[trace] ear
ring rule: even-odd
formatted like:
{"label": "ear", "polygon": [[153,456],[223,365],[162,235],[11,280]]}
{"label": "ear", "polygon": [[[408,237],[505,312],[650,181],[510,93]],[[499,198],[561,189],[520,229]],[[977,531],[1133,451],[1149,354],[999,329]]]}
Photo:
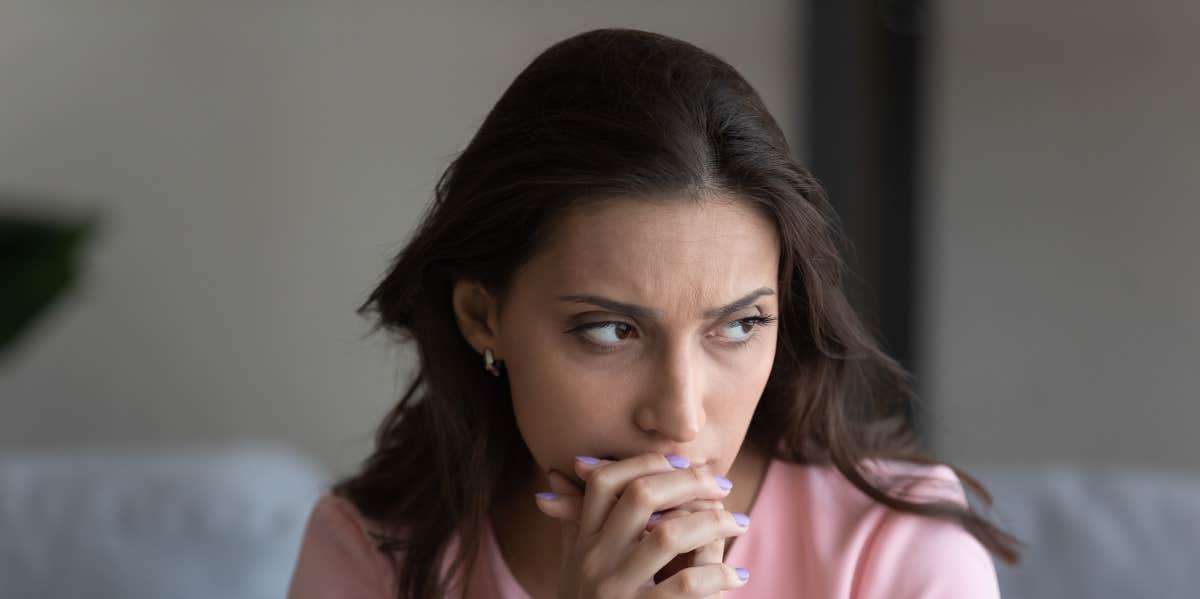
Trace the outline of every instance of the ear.
{"label": "ear", "polygon": [[481,356],[486,348],[491,348],[496,361],[502,360],[503,351],[500,346],[498,301],[479,282],[469,279],[457,279],[454,284],[452,292],[452,302],[457,324],[463,336]]}

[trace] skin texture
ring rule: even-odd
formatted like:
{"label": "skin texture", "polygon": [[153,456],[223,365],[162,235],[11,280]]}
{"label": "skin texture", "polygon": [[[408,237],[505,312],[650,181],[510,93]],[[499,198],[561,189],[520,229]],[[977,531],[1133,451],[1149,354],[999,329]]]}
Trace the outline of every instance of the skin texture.
{"label": "skin texture", "polygon": [[[723,502],[727,510],[748,513],[766,468],[766,452],[742,442],[769,375],[777,345],[777,323],[745,322],[748,317],[778,315],[779,238],[774,223],[745,205],[720,196],[698,203],[679,198],[653,202],[627,198],[574,208],[558,222],[548,244],[518,272],[503,306],[472,280],[458,280],[453,293],[454,310],[464,337],[481,354],[490,347],[509,380],[518,428],[536,463],[515,494],[500,499],[492,515],[497,538],[515,577],[535,597],[554,597],[563,553],[562,523],[538,509],[532,493],[552,490],[551,473],[560,475],[553,490],[584,492],[587,472],[576,467],[575,455],[622,460],[646,453],[682,456],[702,471],[727,476],[735,485]],[[660,311],[656,317],[635,317],[595,304],[559,299],[570,294],[599,296]],[[746,307],[717,318],[705,318],[705,310],[727,305],[762,287],[773,292],[754,298]],[[618,323],[588,330],[576,328],[590,323]]]}

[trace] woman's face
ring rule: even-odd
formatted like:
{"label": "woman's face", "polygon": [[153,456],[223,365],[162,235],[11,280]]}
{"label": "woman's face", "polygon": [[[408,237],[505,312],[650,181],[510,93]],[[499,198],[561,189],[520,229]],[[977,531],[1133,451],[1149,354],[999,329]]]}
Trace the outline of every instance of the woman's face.
{"label": "woman's face", "polygon": [[508,375],[519,431],[542,470],[556,469],[573,477],[574,455],[621,459],[645,452],[680,455],[717,473],[727,473],[737,454],[772,368],[777,344],[777,323],[758,320],[778,316],[778,267],[781,249],[775,224],[746,206],[727,202],[670,201],[663,203],[623,200],[578,207],[560,220],[548,245],[515,275],[508,300],[497,317],[494,342]]}

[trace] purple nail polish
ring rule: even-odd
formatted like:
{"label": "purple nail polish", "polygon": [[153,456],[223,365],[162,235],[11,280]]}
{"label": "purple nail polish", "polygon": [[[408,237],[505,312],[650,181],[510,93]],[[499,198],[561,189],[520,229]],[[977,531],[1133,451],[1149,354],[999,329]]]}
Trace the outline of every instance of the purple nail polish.
{"label": "purple nail polish", "polygon": [[713,475],[716,479],[718,486],[723,490],[729,490],[732,486],[732,482],[728,479],[722,476],[718,475]]}
{"label": "purple nail polish", "polygon": [[668,462],[674,467],[678,469],[686,468],[690,465],[690,461],[682,457],[673,455],[665,456]]}
{"label": "purple nail polish", "polygon": [[584,463],[584,464],[593,465],[597,464],[600,460],[596,458],[588,456],[576,456],[577,460]]}
{"label": "purple nail polish", "polygon": [[649,516],[649,520],[654,521],[658,520],[662,518],[662,514],[658,512],[654,512]]}
{"label": "purple nail polish", "polygon": [[747,570],[738,566],[735,570],[740,580],[744,581],[749,578],[749,574]]}
{"label": "purple nail polish", "polygon": [[545,500],[555,500],[560,496],[556,493],[550,492],[540,492],[535,494],[537,498]]}
{"label": "purple nail polish", "polygon": [[733,513],[733,517],[736,524],[742,527],[748,526],[750,522],[750,519],[748,515],[741,513]]}

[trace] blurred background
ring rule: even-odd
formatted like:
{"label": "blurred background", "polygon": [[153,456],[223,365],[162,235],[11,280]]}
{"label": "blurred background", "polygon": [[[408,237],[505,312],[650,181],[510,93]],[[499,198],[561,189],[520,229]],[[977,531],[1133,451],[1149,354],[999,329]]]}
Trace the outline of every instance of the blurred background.
{"label": "blurred background", "polygon": [[[1159,0],[1137,3],[1014,0],[1006,2],[360,2],[356,3],[0,0],[0,217],[4,342],[0,355],[0,564],[0,596],[185,596],[282,596],[306,512],[323,484],[353,469],[369,450],[371,434],[412,371],[413,353],[366,334],[369,324],[354,313],[431,200],[435,180],[519,71],[548,45],[591,28],[621,26],[656,31],[697,44],[731,62],[758,90],[803,161],[828,188],[850,236],[851,296],[897,358],[917,373],[921,397],[913,421],[936,454],[977,474],[997,495],[997,515],[1034,546],[1021,569],[998,566],[1005,597],[1196,597],[1200,552],[1200,235],[1197,168],[1200,151],[1200,3]],[[166,587],[147,578],[145,559],[189,570]],[[143,535],[97,562],[85,545],[121,535]],[[240,534],[237,552],[210,557],[227,538],[199,535],[191,526]],[[51,555],[81,563],[78,577],[56,575],[44,565]],[[74,529],[49,539],[41,525]]]}

